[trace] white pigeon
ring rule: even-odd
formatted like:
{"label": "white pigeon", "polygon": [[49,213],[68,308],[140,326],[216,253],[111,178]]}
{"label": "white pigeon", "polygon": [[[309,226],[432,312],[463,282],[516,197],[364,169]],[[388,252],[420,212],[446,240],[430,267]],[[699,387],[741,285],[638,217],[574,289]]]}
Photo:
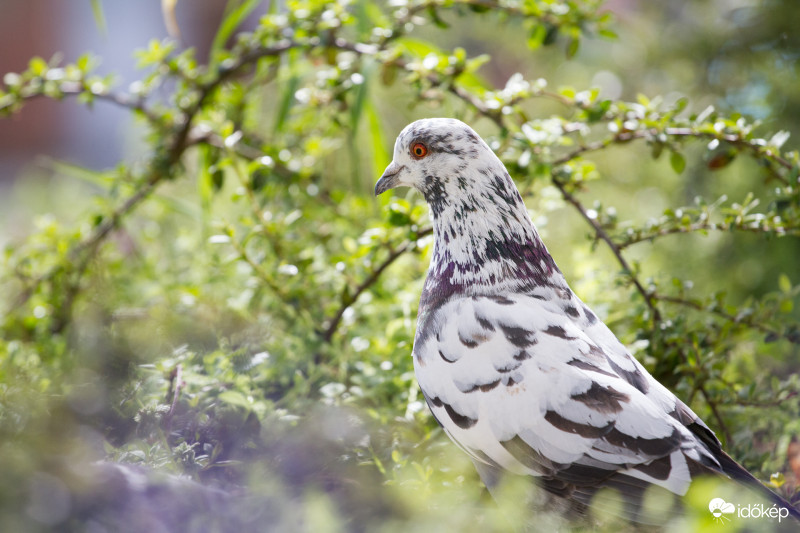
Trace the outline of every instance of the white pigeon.
{"label": "white pigeon", "polygon": [[412,122],[397,137],[392,161],[375,186],[375,195],[400,186],[413,187],[423,194],[432,212],[434,240],[432,258],[421,297],[413,354],[416,375],[431,412],[450,438],[470,457],[490,491],[503,471],[535,477],[548,492],[583,510],[600,488],[609,487],[622,493],[626,518],[637,520],[644,491],[654,485],[683,496],[696,476],[716,472],[756,486],[797,517],[800,513],[771,492],[723,451],[717,437],[690,408],[651,376],[599,318],[573,293],[533,226],[519,192],[501,161],[471,127],[455,119],[435,118]]}

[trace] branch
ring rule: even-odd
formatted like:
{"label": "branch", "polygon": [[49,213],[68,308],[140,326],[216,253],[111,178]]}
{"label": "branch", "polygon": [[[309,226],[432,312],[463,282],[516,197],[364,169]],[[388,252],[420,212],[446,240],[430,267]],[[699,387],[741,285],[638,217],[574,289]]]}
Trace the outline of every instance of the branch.
{"label": "branch", "polygon": [[167,399],[170,403],[170,408],[164,419],[163,425],[164,433],[168,436],[170,432],[172,420],[176,410],[181,391],[185,385],[182,375],[182,364],[178,363],[170,374],[170,384]]}
{"label": "branch", "polygon": [[690,233],[701,231],[727,231],[732,230],[755,233],[764,234],[793,235],[800,234],[800,226],[792,226],[777,228],[772,228],[759,226],[755,227],[744,223],[740,224],[720,222],[721,223],[699,222],[685,226],[660,229],[656,231],[630,237],[616,244],[622,250],[636,244],[646,241],[650,241],[656,238],[673,234]]}
{"label": "branch", "polygon": [[583,218],[593,229],[597,238],[605,242],[608,246],[632,283],[643,298],[651,313],[655,322],[660,322],[660,313],[655,304],[653,296],[650,292],[645,289],[629,264],[622,254],[622,252],[618,245],[614,242],[597,221],[589,216],[586,210],[577,198],[568,191],[564,183],[553,177],[552,182],[559,190],[566,201],[575,207]]}
{"label": "branch", "polygon": [[352,293],[344,292],[340,306],[329,321],[326,329],[320,333],[323,340],[327,343],[331,341],[346,310],[349,307],[355,302],[363,292],[376,283],[383,272],[394,262],[406,252],[411,249],[411,244],[420,238],[429,234],[432,232],[432,228],[426,228],[417,232],[415,241],[407,241],[397,248],[392,250],[391,247],[389,256],[374,270],[354,289]]}
{"label": "branch", "polygon": [[656,292],[650,293],[652,299],[690,308],[720,317],[729,322],[746,326],[759,331],[770,337],[778,338],[782,338],[794,344],[800,344],[800,336],[786,334],[763,324],[754,321],[749,319],[744,319],[729,313],[719,308],[702,305],[700,302],[673,296],[663,295]]}
{"label": "branch", "polygon": [[[156,125],[163,125],[163,118],[146,105],[145,99],[137,97],[124,93],[96,91],[86,86],[84,80],[77,81],[63,81],[59,85],[60,96],[79,96],[83,94],[89,94],[95,99],[108,102],[131,111],[135,111],[140,113],[148,119],[148,121]],[[37,90],[34,92],[26,92],[18,97],[22,100],[34,100],[40,98],[54,98],[46,94],[41,90]],[[13,102],[0,106],[0,112],[10,107]]]}
{"label": "branch", "polygon": [[720,430],[723,434],[725,438],[725,445],[731,447],[733,446],[733,439],[730,431],[724,421],[718,409],[715,401],[712,401],[710,395],[702,385],[698,385],[698,389],[706,401],[717,423]]}

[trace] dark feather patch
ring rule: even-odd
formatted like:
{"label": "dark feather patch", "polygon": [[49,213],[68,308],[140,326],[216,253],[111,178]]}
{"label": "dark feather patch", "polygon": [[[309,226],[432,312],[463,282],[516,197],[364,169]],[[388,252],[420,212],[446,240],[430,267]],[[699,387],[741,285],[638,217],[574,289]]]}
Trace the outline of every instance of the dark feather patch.
{"label": "dark feather patch", "polygon": [[614,360],[606,355],[606,359],[613,370],[621,377],[645,395],[649,389],[649,386],[644,375],[636,368],[632,371],[628,371],[623,369],[613,361]]}
{"label": "dark feather patch", "polygon": [[524,328],[500,324],[500,327],[509,342],[519,348],[526,348],[537,343],[537,341],[534,335],[535,333]]}
{"label": "dark feather patch", "polygon": [[495,331],[495,328],[491,321],[476,314],[475,317],[480,326],[484,329],[490,331]]}
{"label": "dark feather patch", "polygon": [[573,359],[566,364],[588,371],[597,373],[611,377],[618,377],[617,375],[602,369],[596,366],[581,360]]}
{"label": "dark feather patch", "polygon": [[566,313],[574,318],[579,318],[580,314],[577,308],[573,306],[568,306],[564,309]]}
{"label": "dark feather patch", "polygon": [[676,403],[675,408],[668,414],[677,420],[685,426],[688,426],[696,421],[696,417],[686,405],[680,400],[676,399]]}
{"label": "dark feather patch", "polygon": [[518,461],[525,466],[543,475],[550,475],[555,472],[554,467],[552,462],[526,443],[519,435],[515,435],[512,439],[505,441],[501,441],[500,444]]}
{"label": "dark feather patch", "polygon": [[602,481],[612,476],[618,468],[618,465],[611,465],[607,468],[603,468],[574,463],[565,468],[558,471],[557,477],[561,480],[578,485],[587,486],[598,485]]}
{"label": "dark feather patch", "polygon": [[521,363],[517,362],[516,363],[512,362],[504,366],[497,367],[497,366],[494,367],[497,372],[504,373],[508,373],[514,370],[515,370],[521,366]]}
{"label": "dark feather patch", "polygon": [[503,296],[497,295],[490,295],[486,297],[488,298],[494,302],[501,305],[513,305],[514,301],[510,299]]}
{"label": "dark feather patch", "polygon": [[562,327],[554,325],[550,325],[543,333],[553,336],[561,338],[567,340],[572,340],[576,337],[571,337],[567,335],[565,329]]}
{"label": "dark feather patch", "polygon": [[531,358],[531,355],[525,350],[523,349],[513,356],[514,359],[518,361],[522,361]]}
{"label": "dark feather patch", "polygon": [[487,392],[497,387],[501,380],[499,379],[492,382],[483,384],[475,384],[467,388],[463,388],[457,385],[460,391],[464,393],[470,393],[478,391]]}
{"label": "dark feather patch", "polygon": [[477,419],[474,419],[462,414],[458,413],[451,405],[444,402],[437,396],[429,399],[425,396],[429,403],[436,407],[443,407],[453,422],[459,427],[463,429],[467,429],[473,426],[477,423]]}
{"label": "dark feather patch", "polygon": [[448,404],[444,404],[444,407],[448,415],[455,424],[459,427],[463,429],[469,429],[477,423],[477,420],[461,414],[455,411],[452,406]]}
{"label": "dark feather patch", "polygon": [[645,464],[639,464],[634,466],[635,469],[640,471],[657,480],[667,480],[672,470],[671,460],[671,456],[667,455],[659,459],[657,459]]}
{"label": "dark feather patch", "polygon": [[585,317],[586,316],[588,324],[590,325],[594,324],[597,320],[596,316],[588,307],[584,306],[583,309]]}
{"label": "dark feather patch", "polygon": [[479,343],[476,340],[472,339],[465,339],[459,332],[458,337],[459,339],[462,344],[469,348],[473,348],[477,347]]}
{"label": "dark feather patch", "polygon": [[680,446],[681,440],[681,435],[678,429],[674,428],[672,433],[669,437],[649,439],[632,436],[613,428],[604,436],[605,441],[613,445],[624,448],[646,456],[660,457],[669,454]]}
{"label": "dark feather patch", "polygon": [[552,425],[558,429],[570,433],[574,433],[586,438],[599,438],[606,435],[614,429],[614,424],[611,422],[605,426],[599,427],[574,422],[563,417],[555,411],[547,411],[544,418]]}
{"label": "dark feather patch", "polygon": [[448,363],[453,363],[457,360],[452,360],[446,357],[440,349],[438,352],[441,359]]}
{"label": "dark feather patch", "polygon": [[582,393],[571,396],[571,399],[582,403],[591,409],[605,414],[616,413],[622,410],[622,403],[627,403],[630,399],[627,395],[616,390],[612,387],[604,387],[593,381],[589,389]]}

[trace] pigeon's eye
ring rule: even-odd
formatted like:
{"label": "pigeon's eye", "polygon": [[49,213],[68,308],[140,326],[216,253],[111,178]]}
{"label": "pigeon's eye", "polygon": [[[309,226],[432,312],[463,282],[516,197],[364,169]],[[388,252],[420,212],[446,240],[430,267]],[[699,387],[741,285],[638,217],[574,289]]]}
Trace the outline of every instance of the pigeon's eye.
{"label": "pigeon's eye", "polygon": [[419,159],[424,158],[428,154],[428,150],[426,146],[422,143],[414,143],[411,148],[411,154],[415,159]]}

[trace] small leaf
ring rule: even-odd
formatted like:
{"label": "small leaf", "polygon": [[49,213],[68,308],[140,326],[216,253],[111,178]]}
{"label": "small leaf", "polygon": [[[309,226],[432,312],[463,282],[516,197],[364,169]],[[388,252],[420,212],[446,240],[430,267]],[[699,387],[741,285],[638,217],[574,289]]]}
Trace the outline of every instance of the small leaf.
{"label": "small leaf", "polygon": [[442,29],[448,29],[449,25],[439,17],[439,15],[436,9],[433,5],[430,5],[427,10],[429,15],[436,26]]}
{"label": "small leaf", "polygon": [[252,190],[257,191],[261,190],[266,184],[268,180],[270,173],[270,169],[263,167],[259,167],[254,170],[251,174],[250,186]]}
{"label": "small leaf", "polygon": [[252,409],[252,405],[245,396],[241,393],[237,391],[233,390],[228,390],[221,393],[218,397],[219,400],[227,404],[232,406],[241,407],[248,411]]}
{"label": "small leaf", "polygon": [[790,278],[784,273],[780,273],[778,280],[778,285],[781,292],[786,293],[790,293],[792,289],[792,284]]}
{"label": "small leaf", "polygon": [[716,153],[708,160],[707,167],[711,170],[717,170],[723,168],[727,166],[735,159],[736,155],[736,150],[723,150]]}
{"label": "small leaf", "polygon": [[224,171],[220,169],[216,169],[211,175],[211,181],[214,191],[219,191],[222,187],[224,183]]}
{"label": "small leaf", "polygon": [[527,41],[528,46],[531,50],[535,50],[542,46],[547,36],[547,28],[542,24],[538,24],[533,27],[533,29]]}
{"label": "small leaf", "polygon": [[776,473],[771,474],[769,484],[776,488],[779,488],[785,484],[785,478],[783,474],[779,472],[774,472]]}
{"label": "small leaf", "polygon": [[685,159],[682,154],[676,151],[673,151],[670,156],[670,164],[672,168],[675,172],[679,174],[683,172],[685,168],[686,164]]}
{"label": "small leaf", "polygon": [[38,56],[32,58],[29,62],[29,71],[36,76],[40,76],[44,74],[47,70],[48,66],[45,60]]}
{"label": "small leaf", "polygon": [[659,142],[655,142],[652,147],[651,151],[651,155],[653,159],[658,159],[660,156],[663,150],[664,146],[664,144]]}
{"label": "small leaf", "polygon": [[91,6],[96,25],[101,34],[105,37],[107,34],[107,27],[103,9],[102,4],[100,0],[91,0]]}
{"label": "small leaf", "polygon": [[[237,5],[235,2],[228,2],[223,19],[212,43],[210,56],[213,62],[216,58],[216,54],[221,51],[234,32],[261,2],[261,0],[247,0]],[[173,17],[174,15],[174,5],[173,7]],[[177,22],[175,26],[177,30]]]}
{"label": "small leaf", "polygon": [[580,44],[580,40],[577,38],[573,38],[569,40],[567,47],[567,57],[570,58],[574,57],[577,53],[579,49]]}

